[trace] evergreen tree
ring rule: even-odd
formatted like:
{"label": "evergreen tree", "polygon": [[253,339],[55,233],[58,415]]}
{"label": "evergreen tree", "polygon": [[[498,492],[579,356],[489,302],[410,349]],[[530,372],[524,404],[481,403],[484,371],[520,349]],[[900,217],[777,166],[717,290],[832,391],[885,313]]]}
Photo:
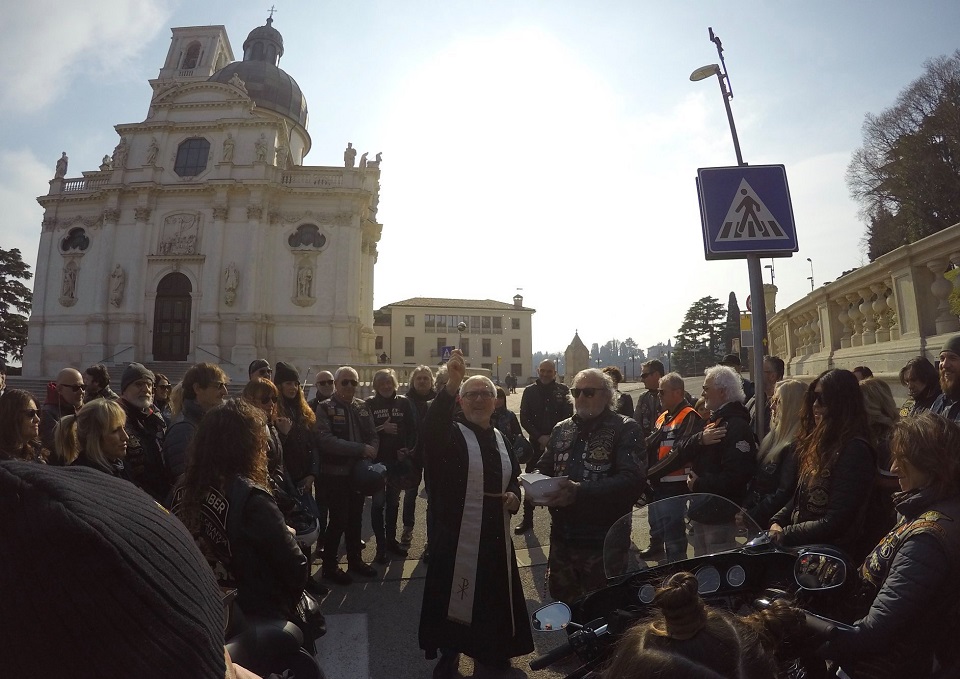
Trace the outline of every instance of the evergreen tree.
{"label": "evergreen tree", "polygon": [[684,320],[677,333],[677,339],[673,354],[673,369],[687,376],[698,375],[707,367],[717,363],[724,353],[722,340],[726,321],[726,312],[722,304],[715,298],[708,296],[700,299],[693,303],[686,313]]}
{"label": "evergreen tree", "polygon": [[19,280],[29,280],[33,275],[29,270],[29,266],[23,262],[19,249],[4,250],[0,247],[0,355],[4,356],[11,355],[21,361],[27,340],[27,315],[31,309],[32,292]]}
{"label": "evergreen tree", "polygon": [[[724,327],[723,342],[723,353],[734,353],[733,348],[734,344],[733,340],[740,338],[740,311],[735,293],[731,291],[728,300],[726,322]],[[741,362],[745,362],[745,354],[742,348],[739,354]]]}

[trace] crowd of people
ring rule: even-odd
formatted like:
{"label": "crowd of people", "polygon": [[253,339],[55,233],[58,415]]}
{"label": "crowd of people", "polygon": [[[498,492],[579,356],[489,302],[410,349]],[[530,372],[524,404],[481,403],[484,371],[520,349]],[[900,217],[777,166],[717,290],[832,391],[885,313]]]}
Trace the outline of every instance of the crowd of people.
{"label": "crowd of people", "polygon": [[[761,391],[741,377],[736,355],[706,369],[700,403],[685,391],[683,378],[655,360],[642,364],[643,391],[636,402],[618,389],[621,377],[615,368],[582,370],[563,385],[549,359],[538,366],[538,380],[523,389],[519,417],[507,408],[507,393],[485,376],[468,376],[459,350],[436,372],[426,365],[413,369],[404,395],[393,369],[377,370],[369,399],[358,398],[359,374],[349,365],[315,375],[316,396],[309,401],[295,365],[254,360],[241,396],[229,399],[229,380],[219,365],[192,365],[178,384],[136,362],[125,367],[116,393],[105,365],[63,369],[49,385],[42,406],[29,392],[5,388],[0,396],[0,459],[5,473],[27,476],[23,464],[43,465],[51,475],[85,469],[107,485],[120,483],[173,512],[220,586],[236,588],[238,605],[247,613],[298,621],[300,598],[378,575],[378,567],[409,555],[421,483],[427,496],[427,570],[418,639],[437,679],[459,677],[460,654],[474,658],[474,677],[525,677],[510,661],[534,650],[512,537],[532,530],[538,505],[523,497],[518,479],[522,470],[558,477],[557,489],[543,498],[551,523],[546,588],[551,598],[568,603],[605,584],[602,554],[606,532],[637,503],[704,492],[727,498],[782,545],[830,544],[860,564],[856,597],[848,606],[852,630],[831,638],[823,653],[851,676],[927,676],[944,657],[943,628],[956,616],[960,593],[952,575],[960,570],[960,336],[955,336],[940,351],[938,369],[922,356],[907,362],[899,376],[911,399],[898,409],[888,385],[864,368],[827,370],[808,383],[784,378],[784,363],[773,355],[764,359]],[[769,676],[771,633],[763,620],[743,620],[697,607],[696,581],[679,577],[666,581],[656,601],[663,616],[626,635],[606,676],[639,677],[637,656],[669,666],[704,665],[721,676]],[[651,512],[645,560],[707,554],[736,547],[736,533]],[[742,648],[736,668],[704,660],[734,637]],[[362,517],[368,505],[376,548],[372,564],[363,560]],[[672,608],[693,616],[680,639]],[[758,417],[769,431],[759,442],[754,434]],[[520,520],[511,531],[509,518],[522,510]]]}

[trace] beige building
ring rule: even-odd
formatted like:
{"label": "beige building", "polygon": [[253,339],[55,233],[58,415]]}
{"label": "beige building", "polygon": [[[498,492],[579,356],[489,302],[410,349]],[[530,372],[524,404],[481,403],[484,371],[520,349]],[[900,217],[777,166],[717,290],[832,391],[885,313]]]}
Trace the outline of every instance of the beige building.
{"label": "beige building", "polygon": [[248,362],[255,357],[294,362],[375,363],[372,302],[374,273],[381,227],[377,220],[380,164],[348,147],[337,166],[307,166],[303,160],[311,148],[306,100],[294,79],[277,66],[284,51],[283,38],[269,21],[251,31],[244,42],[242,60],[236,61],[224,26],[174,27],[169,51],[155,79],[143,121],[115,125],[119,142],[98,168],[68,177],[65,157],[59,164],[48,193],[38,199],[44,210],[24,371],[31,376],[49,376],[65,365],[213,361],[221,364],[231,375],[245,379]]}
{"label": "beige building", "polygon": [[[503,379],[508,372],[518,377],[518,384],[525,384],[532,375],[532,319],[535,309],[524,307],[522,296],[516,294],[512,304],[489,300],[476,300],[418,297],[386,305],[377,312],[374,327],[376,334],[375,351],[385,363],[414,365],[421,364],[436,366],[442,362],[443,347],[461,347],[469,367],[489,369],[494,378]],[[457,330],[461,322],[465,327],[462,333]]]}

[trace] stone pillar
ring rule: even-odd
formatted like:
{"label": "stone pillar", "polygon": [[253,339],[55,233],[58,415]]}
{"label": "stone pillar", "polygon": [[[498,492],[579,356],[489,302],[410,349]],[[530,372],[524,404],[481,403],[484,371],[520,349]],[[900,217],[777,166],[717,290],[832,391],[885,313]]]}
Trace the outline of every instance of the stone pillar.
{"label": "stone pillar", "polygon": [[841,336],[839,342],[840,349],[846,348],[850,348],[851,344],[851,332],[852,322],[849,315],[849,304],[845,298],[841,297],[837,302],[838,309],[837,318],[841,326]]}
{"label": "stone pillar", "polygon": [[889,309],[887,301],[886,292],[887,286],[885,282],[872,283],[870,287],[877,297],[872,306],[873,312],[878,320],[878,327],[876,331],[876,341],[879,343],[890,341],[890,320],[888,312]]}
{"label": "stone pillar", "polygon": [[960,321],[957,316],[951,313],[949,297],[953,287],[943,274],[947,267],[947,260],[943,258],[937,258],[927,263],[928,268],[934,276],[931,291],[938,302],[935,324],[937,334],[945,334],[960,331]]}
{"label": "stone pillar", "polygon": [[858,290],[861,300],[859,310],[863,320],[862,344],[865,346],[877,343],[875,334],[876,324],[873,313],[872,292],[869,287],[865,287]]}
{"label": "stone pillar", "polygon": [[851,346],[862,346],[863,340],[862,331],[863,323],[863,319],[859,309],[860,298],[859,294],[855,292],[845,294],[845,296],[849,304],[848,315],[851,325],[851,336],[850,340]]}

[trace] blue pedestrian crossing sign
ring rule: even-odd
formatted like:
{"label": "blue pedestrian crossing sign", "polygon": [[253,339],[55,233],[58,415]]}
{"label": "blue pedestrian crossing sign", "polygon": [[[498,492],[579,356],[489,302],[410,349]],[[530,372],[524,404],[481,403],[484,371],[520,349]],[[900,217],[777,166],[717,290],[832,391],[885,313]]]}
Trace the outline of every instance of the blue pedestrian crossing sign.
{"label": "blue pedestrian crossing sign", "polygon": [[794,218],[784,165],[764,165],[705,168],[698,169],[697,184],[704,239],[705,256],[707,260],[744,258],[750,255],[766,257],[789,257],[798,250],[798,245]]}
{"label": "blue pedestrian crossing sign", "polygon": [[451,358],[452,352],[457,346],[445,346],[440,349],[441,360],[444,362],[448,361]]}

